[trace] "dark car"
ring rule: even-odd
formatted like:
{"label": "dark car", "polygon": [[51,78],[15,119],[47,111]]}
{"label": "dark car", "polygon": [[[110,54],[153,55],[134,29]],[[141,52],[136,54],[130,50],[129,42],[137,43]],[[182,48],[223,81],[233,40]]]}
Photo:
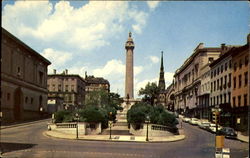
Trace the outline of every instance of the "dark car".
{"label": "dark car", "polygon": [[218,132],[223,135],[227,138],[233,138],[233,139],[237,138],[237,134],[233,128],[228,127],[224,127]]}

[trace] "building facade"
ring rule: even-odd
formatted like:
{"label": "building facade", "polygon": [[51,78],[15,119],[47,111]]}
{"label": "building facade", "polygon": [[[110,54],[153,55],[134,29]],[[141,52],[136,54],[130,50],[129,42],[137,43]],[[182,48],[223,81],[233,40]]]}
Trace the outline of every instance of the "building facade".
{"label": "building facade", "polygon": [[64,104],[64,99],[62,97],[56,96],[54,97],[48,97],[48,106],[47,110],[49,114],[52,114],[58,111],[63,110],[64,110],[64,106],[63,102]]}
{"label": "building facade", "polygon": [[204,43],[200,43],[196,48],[193,53],[175,73],[174,76],[175,101],[174,103],[176,111],[185,113],[186,115],[199,117],[199,113],[197,107],[199,103],[200,89],[201,82],[200,77],[200,71],[202,67],[203,67],[211,61],[217,59],[220,54],[221,50],[220,46],[219,48],[204,47]]}
{"label": "building facade", "polygon": [[63,73],[59,74],[56,73],[56,70],[54,70],[54,74],[49,74],[48,76],[48,80],[47,87],[49,92],[48,96],[51,97],[62,97],[64,101],[64,108],[68,110],[72,110],[82,108],[85,102],[85,89],[86,83],[84,79],[78,75],[74,74],[68,74],[68,70],[65,70]]}
{"label": "building facade", "polygon": [[248,37],[247,44],[243,46],[236,48],[232,54],[232,68],[233,66],[232,75],[232,84],[233,82],[232,89],[232,95],[231,99],[233,112],[233,126],[237,129],[235,130],[246,131],[248,130],[248,110],[250,102],[249,100],[250,94],[248,93],[249,87],[249,46],[250,38],[248,34]]}
{"label": "building facade", "polygon": [[3,122],[19,121],[33,119],[41,117],[42,113],[47,112],[47,68],[51,63],[46,59],[38,53],[21,41],[11,34],[6,30],[2,27],[2,38],[1,49],[2,53],[1,62],[1,109],[3,117]]}
{"label": "building facade", "polygon": [[232,54],[236,46],[226,46],[222,43],[222,53],[220,57],[212,63],[210,65],[211,72],[210,74],[211,78],[210,83],[211,90],[210,91],[210,110],[211,112],[211,108],[218,107],[222,110],[220,116],[219,120],[219,124],[223,125],[224,126],[231,126],[232,122],[231,96],[232,73]]}
{"label": "building facade", "polygon": [[206,119],[210,120],[211,118],[211,110],[209,106],[210,102],[209,100],[210,94],[210,69],[209,65],[211,61],[210,62],[202,67],[201,66],[200,75],[201,84],[200,88],[199,101],[198,108],[200,113],[199,114],[201,119]]}

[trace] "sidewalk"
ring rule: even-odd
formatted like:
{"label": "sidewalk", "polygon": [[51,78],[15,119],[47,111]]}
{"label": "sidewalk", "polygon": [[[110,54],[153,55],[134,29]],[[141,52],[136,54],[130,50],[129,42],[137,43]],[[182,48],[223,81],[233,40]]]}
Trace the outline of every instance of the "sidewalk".
{"label": "sidewalk", "polygon": [[242,132],[237,132],[237,139],[241,141],[249,143],[249,136],[245,136],[240,133]]}
{"label": "sidewalk", "polygon": [[[145,136],[140,136],[122,135],[112,135],[111,138],[113,139],[109,139],[110,136],[108,135],[79,135],[79,140],[83,140],[102,141],[111,141],[130,142],[146,142],[146,140]],[[149,142],[168,142],[179,141],[185,139],[185,135],[173,135],[175,136],[161,137],[149,137]],[[67,134],[55,131],[46,131],[42,133],[46,136],[58,138],[69,139],[76,139],[76,135],[72,134]]]}
{"label": "sidewalk", "polygon": [[47,122],[51,120],[51,118],[46,118],[44,119],[38,120],[26,122],[22,122],[8,125],[1,125],[0,129],[2,130],[3,129],[16,127],[21,126],[33,124],[41,122],[43,122],[47,121]]}

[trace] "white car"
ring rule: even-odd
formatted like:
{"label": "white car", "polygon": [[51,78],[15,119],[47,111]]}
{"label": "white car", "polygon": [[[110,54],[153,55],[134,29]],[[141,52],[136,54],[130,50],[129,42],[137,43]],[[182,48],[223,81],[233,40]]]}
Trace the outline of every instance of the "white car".
{"label": "white car", "polygon": [[206,121],[202,121],[198,122],[198,124],[199,128],[204,129],[208,128],[210,124],[210,122]]}
{"label": "white car", "polygon": [[193,125],[197,125],[199,121],[197,118],[190,118],[192,119],[188,122]]}
{"label": "white car", "polygon": [[[211,123],[209,127],[209,131],[213,133],[216,133],[216,124],[212,123]],[[222,128],[219,124],[218,127],[218,131],[222,129]]]}
{"label": "white car", "polygon": [[191,119],[187,117],[184,117],[183,120],[183,122],[189,122]]}

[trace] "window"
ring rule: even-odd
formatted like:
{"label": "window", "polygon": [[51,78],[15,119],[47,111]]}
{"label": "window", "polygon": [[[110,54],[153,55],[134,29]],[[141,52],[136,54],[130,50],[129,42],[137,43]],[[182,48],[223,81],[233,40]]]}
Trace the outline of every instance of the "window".
{"label": "window", "polygon": [[227,79],[227,74],[224,78],[224,89],[226,89]]}
{"label": "window", "polygon": [[242,66],[242,60],[240,58],[239,63],[239,67],[241,70]]}
{"label": "window", "polygon": [[228,102],[231,103],[231,92],[229,92],[228,95]]}
{"label": "window", "polygon": [[248,72],[246,72],[244,73],[245,79],[245,86],[247,86],[248,82]]}
{"label": "window", "polygon": [[65,86],[65,90],[67,93],[68,89],[68,85]]}
{"label": "window", "polygon": [[213,105],[215,105],[215,96],[213,99]]}
{"label": "window", "polygon": [[223,77],[221,77],[221,81],[220,90],[222,90],[223,82]]}
{"label": "window", "polygon": [[213,57],[209,57],[208,61],[209,59],[209,63],[213,62],[214,58]]}
{"label": "window", "polygon": [[226,103],[226,94],[224,94],[224,103]]}
{"label": "window", "polygon": [[213,78],[213,71],[211,71],[211,78]]}
{"label": "window", "polygon": [[39,84],[41,84],[42,86],[43,82],[43,72],[39,71]]}
{"label": "window", "polygon": [[217,96],[217,105],[219,105],[219,96]]}
{"label": "window", "polygon": [[238,70],[237,69],[237,63],[235,61],[234,66],[234,71]]}
{"label": "window", "polygon": [[232,65],[232,61],[230,59],[229,63],[229,67],[231,70]]}
{"label": "window", "polygon": [[10,99],[10,93],[7,93],[7,101],[11,100]]}
{"label": "window", "polygon": [[216,75],[216,68],[214,71],[214,78]]}
{"label": "window", "polygon": [[55,85],[53,83],[52,87],[52,91],[55,91]]}
{"label": "window", "polygon": [[228,86],[230,89],[231,85],[231,72],[229,75],[229,82]]}
{"label": "window", "polygon": [[219,90],[219,79],[217,79],[217,90]]}
{"label": "window", "polygon": [[221,65],[221,74],[223,71],[223,65]]}
{"label": "window", "polygon": [[236,99],[237,98],[233,97],[233,107],[237,106],[236,105]]}
{"label": "window", "polygon": [[245,66],[247,66],[249,61],[248,62],[249,58],[248,60],[248,56],[249,55],[245,56]]}
{"label": "window", "polygon": [[247,94],[245,94],[244,97],[244,106],[247,106]]}
{"label": "window", "polygon": [[216,81],[214,81],[214,91],[216,91]]}
{"label": "window", "polygon": [[59,84],[58,86],[58,90],[60,93],[61,89],[61,84]]}
{"label": "window", "polygon": [[239,89],[241,87],[241,83],[242,75],[239,75]]}
{"label": "window", "polygon": [[21,74],[21,70],[19,66],[17,68],[17,75],[19,78]]}
{"label": "window", "polygon": [[[211,87],[213,87],[213,82],[211,82]],[[213,92],[213,88],[211,88],[211,92]]]}
{"label": "window", "polygon": [[236,77],[234,77],[233,80],[234,84],[233,82],[234,88],[235,90],[236,86]]}
{"label": "window", "polygon": [[217,75],[219,75],[220,69],[220,67],[218,67],[217,70]]}
{"label": "window", "polygon": [[227,71],[227,61],[225,64],[225,71]]}
{"label": "window", "polygon": [[74,92],[74,85],[71,85],[71,91]]}
{"label": "window", "polygon": [[33,104],[33,98],[31,96],[31,102],[29,103]]}
{"label": "window", "polygon": [[222,99],[223,101],[222,96],[222,95],[220,95],[220,104],[222,104]]}
{"label": "window", "polygon": [[25,102],[27,105],[28,101],[28,97],[25,97]]}
{"label": "window", "polygon": [[242,106],[241,105],[241,96],[238,96],[238,107]]}

